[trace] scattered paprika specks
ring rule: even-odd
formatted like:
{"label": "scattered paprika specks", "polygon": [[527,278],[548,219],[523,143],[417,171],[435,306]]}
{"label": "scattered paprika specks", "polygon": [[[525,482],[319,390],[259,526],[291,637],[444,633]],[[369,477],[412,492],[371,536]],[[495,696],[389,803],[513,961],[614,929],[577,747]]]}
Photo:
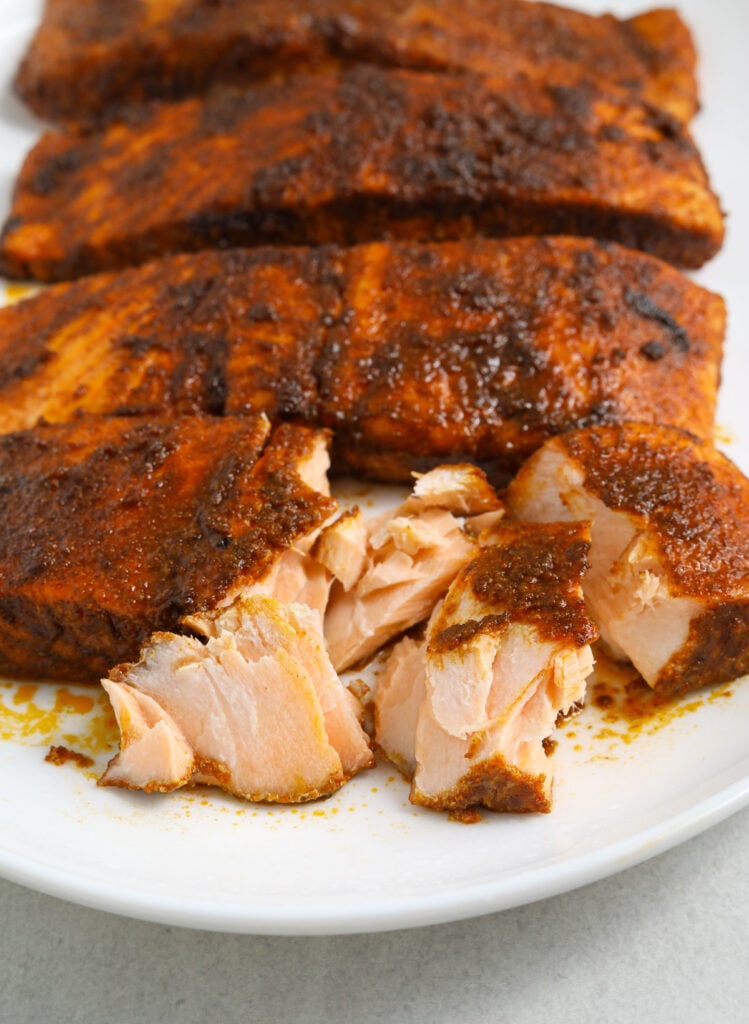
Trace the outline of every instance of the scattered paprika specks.
{"label": "scattered paprika specks", "polygon": [[731,696],[733,691],[728,684],[701,691],[678,695],[658,692],[649,687],[632,666],[617,664],[598,651],[594,675],[588,687],[586,702],[599,710],[603,727],[593,735],[596,740],[619,740],[629,745],[640,735],[651,735],[675,721],[695,712],[705,705]]}

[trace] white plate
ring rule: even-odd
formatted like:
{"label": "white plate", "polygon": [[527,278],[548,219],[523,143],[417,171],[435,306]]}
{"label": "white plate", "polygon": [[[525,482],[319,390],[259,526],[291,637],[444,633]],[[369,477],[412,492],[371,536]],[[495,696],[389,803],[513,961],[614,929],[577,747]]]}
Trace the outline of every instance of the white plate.
{"label": "white plate", "polygon": [[[548,816],[490,818],[470,827],[410,806],[405,784],[385,767],[359,777],[329,801],[302,808],[262,809],[205,790],[161,799],[96,788],[88,774],[70,763],[56,768],[43,760],[49,744],[57,741],[86,751],[94,738],[89,721],[62,712],[39,719],[25,738],[11,721],[14,713],[30,727],[33,708],[14,687],[0,688],[0,727],[16,737],[0,742],[0,872],[12,880],[84,904],[137,917],[195,927],[262,933],[304,934],[364,931],[436,923],[509,907],[564,891],[627,867],[688,838],[749,802],[749,684],[746,680],[717,695],[700,695],[635,734],[620,724],[607,728],[593,707],[561,731],[552,762],[556,775],[554,811]],[[681,5],[696,31],[701,51],[705,109],[695,126],[717,186],[731,215],[728,245],[698,279],[728,296],[731,322],[719,420],[728,437],[731,457],[749,470],[749,415],[743,393],[747,374],[749,218],[744,180],[749,154],[740,126],[749,80],[744,49],[749,30],[747,7],[739,0],[689,1]],[[39,5],[0,3],[0,184],[4,215],[8,190],[36,127],[10,96],[7,84]],[[632,13],[638,3],[615,3],[616,13]]]}

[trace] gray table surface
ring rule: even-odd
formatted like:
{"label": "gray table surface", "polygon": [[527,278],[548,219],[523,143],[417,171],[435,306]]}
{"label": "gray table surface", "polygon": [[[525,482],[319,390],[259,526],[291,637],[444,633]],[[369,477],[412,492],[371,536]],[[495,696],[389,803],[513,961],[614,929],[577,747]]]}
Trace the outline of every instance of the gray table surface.
{"label": "gray table surface", "polygon": [[104,1024],[163,1022],[276,1022],[477,1024],[481,1022],[607,1024],[614,1022],[744,1024],[749,1021],[749,815],[747,809],[679,847],[628,871],[562,896],[490,916],[441,926],[370,935],[311,938],[284,938],[218,934],[154,925],[82,908],[0,881],[0,1024]]}

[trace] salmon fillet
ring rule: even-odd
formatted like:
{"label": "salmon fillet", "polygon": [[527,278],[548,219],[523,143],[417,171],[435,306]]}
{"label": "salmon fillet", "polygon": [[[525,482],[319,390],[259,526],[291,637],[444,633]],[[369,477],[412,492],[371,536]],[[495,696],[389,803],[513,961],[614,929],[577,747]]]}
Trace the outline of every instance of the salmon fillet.
{"label": "salmon fillet", "polygon": [[168,633],[154,634],[137,663],[118,666],[104,682],[121,728],[121,749],[100,780],[100,784],[165,792],[195,781],[215,785],[245,799],[285,803],[305,801],[335,792],[350,776],[374,763],[369,743],[359,721],[361,706],[334,673],[323,643],[319,617],[300,605],[285,605],[274,598],[252,596],[235,601],[226,619],[219,615],[205,620],[207,642]]}
{"label": "salmon fillet", "polygon": [[430,620],[425,639],[419,644],[407,638],[395,648],[375,694],[376,741],[380,748],[412,779],[411,802],[438,809],[458,811],[481,805],[499,811],[549,811],[551,804],[551,775],[542,742],[553,730],[557,717],[582,700],[593,662],[589,645],[598,633],[586,613],[580,583],[586,570],[590,536],[587,524],[502,524],[495,527],[493,544],[460,572]]}
{"label": "salmon fillet", "polygon": [[267,413],[274,422],[288,419],[333,428],[335,468],[376,479],[403,481],[446,460],[477,461],[506,477],[549,436],[584,424],[657,419],[711,436],[725,324],[724,301],[658,260],[618,246],[573,238],[529,238],[432,244],[376,243],[351,248],[232,250],[170,257],[138,268],[61,285],[0,311],[0,431],[31,428],[40,418],[57,423],[85,414]]}
{"label": "salmon fillet", "polygon": [[0,676],[96,681],[117,663],[137,658],[141,645],[154,630],[179,630],[181,617],[216,607],[265,576],[287,548],[325,523],[337,504],[309,482],[319,479],[318,462],[326,460],[326,435],[284,424],[272,434],[266,417],[213,419],[192,417],[171,420],[83,419],[64,425],[48,425],[0,436],[0,484],[4,498],[0,529]]}
{"label": "salmon fillet", "polygon": [[519,0],[464,0],[458,16],[450,0],[380,0],[376,5],[359,0],[235,0],[231,3],[208,3],[203,0],[117,0],[47,0],[44,16],[14,81],[19,95],[43,118],[77,120],[105,116],[125,104],[156,98],[174,98],[202,92],[217,83],[246,83],[299,71],[361,62],[434,70],[461,70],[573,83],[584,77],[625,87],[684,121],[696,110],[695,53],[688,29],[674,10],[654,10],[623,21],[608,15],[597,17],[545,3],[531,5]]}
{"label": "salmon fillet", "polygon": [[582,584],[590,610],[612,655],[630,660],[648,683],[660,691],[683,692],[701,686],[726,682],[749,672],[749,481],[723,454],[685,432],[658,426],[628,424],[577,431],[550,440],[526,463],[508,489],[507,500],[514,514],[525,520],[542,521],[592,519],[591,570]]}
{"label": "salmon fillet", "polygon": [[718,251],[725,235],[722,214],[698,152],[687,132],[663,112],[631,100],[627,93],[602,93],[589,84],[559,87],[528,81],[511,83],[365,67],[135,111],[129,120],[95,132],[53,131],[44,134],[24,161],[0,243],[0,269],[6,276],[53,281],[144,262],[165,253],[235,245],[352,243],[391,238],[422,240],[551,233],[595,236],[618,241],[686,267],[698,267]]}
{"label": "salmon fillet", "polygon": [[406,260],[384,244],[353,249],[342,303],[349,319],[332,327],[324,359],[319,364],[323,421],[335,434],[334,460],[350,472],[388,480],[403,479],[407,469],[425,470],[451,458],[487,464],[498,479],[513,472],[546,437],[576,426],[635,419],[666,422],[711,437],[725,324],[725,304],[661,262],[620,247],[567,238],[485,241],[411,249]]}

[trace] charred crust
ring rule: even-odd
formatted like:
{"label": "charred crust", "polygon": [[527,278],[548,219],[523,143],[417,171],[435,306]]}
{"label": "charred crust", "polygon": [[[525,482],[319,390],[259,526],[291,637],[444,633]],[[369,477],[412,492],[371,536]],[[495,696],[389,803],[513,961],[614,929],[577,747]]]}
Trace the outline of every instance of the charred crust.
{"label": "charred crust", "polygon": [[[478,620],[472,620],[442,629],[430,638],[429,653],[446,653],[463,645],[477,634],[499,632],[515,621],[533,626],[542,639],[581,646],[596,640],[598,632],[586,613],[580,584],[588,568],[589,525],[580,523],[502,524],[495,528],[494,543],[460,573],[456,582],[459,593],[462,583],[467,581],[476,599],[488,608],[497,609]],[[451,596],[448,592],[438,623],[453,616]]]}
{"label": "charred crust", "polygon": [[652,340],[641,345],[639,351],[645,358],[652,362],[660,361],[665,356],[666,351],[662,343],[656,340]]}
{"label": "charred crust", "polygon": [[90,768],[94,763],[92,758],[78,751],[70,749],[63,745],[51,745],[45,757],[45,761],[55,765],[60,766],[71,762],[81,768]]}
{"label": "charred crust", "polygon": [[480,620],[471,620],[451,625],[432,635],[429,644],[429,652],[433,654],[444,654],[468,644],[476,635],[497,634],[502,632],[513,619],[509,613],[483,616]]}
{"label": "charred crust", "polygon": [[671,314],[654,302],[651,296],[637,291],[631,288],[625,288],[623,296],[625,301],[630,308],[640,316],[664,328],[670,342],[678,351],[687,352],[691,344],[687,333]]}
{"label": "charred crust", "polygon": [[[686,132],[673,133],[629,97],[598,93],[586,83],[550,87],[535,81],[487,83],[464,76],[419,74],[366,67],[300,79],[152,110],[138,126],[115,125],[98,133],[47,133],[25,161],[11,212],[15,226],[4,230],[1,251],[6,273],[54,280],[145,261],[161,253],[238,245],[343,243],[392,238],[457,238],[471,235],[574,234],[610,238],[685,266],[698,267],[719,249],[723,236],[722,217],[697,151]],[[648,198],[633,205],[623,168],[647,187]],[[617,143],[600,135],[611,121],[627,136]],[[135,166],[129,154],[129,138],[137,133],[141,155]],[[173,158],[176,145],[195,155],[184,166]],[[679,204],[683,191],[702,193],[698,202]],[[111,203],[99,194],[102,179],[111,190]],[[178,190],[193,198],[175,206]],[[102,225],[102,205],[107,206],[106,231]],[[232,129],[220,129],[231,113]]]}
{"label": "charred crust", "polygon": [[425,6],[415,19],[405,0],[382,0],[363,15],[361,5],[344,1],[311,11],[297,0],[250,4],[231,0],[196,0],[180,4],[151,29],[145,17],[142,0],[127,0],[83,10],[74,0],[52,0],[13,83],[20,96],[46,119],[94,119],[128,116],[127,106],[152,98],[171,99],[204,92],[218,85],[242,86],[282,74],[363,63],[406,66],[414,69],[487,73],[500,67],[507,78],[537,78],[542,67],[546,78],[564,88],[575,87],[582,77],[645,97],[683,122],[698,108],[694,49],[686,27],[674,11],[657,11],[626,21],[547,6],[542,18],[521,3],[487,0],[465,20],[445,22],[446,7],[440,3]]}
{"label": "charred crust", "polygon": [[551,809],[548,782],[546,775],[531,776],[508,763],[501,755],[497,754],[472,767],[451,790],[432,798],[421,792],[416,785],[412,784],[410,799],[412,803],[433,809],[454,811],[482,806],[494,811],[509,813],[548,813]]}
{"label": "charred crust", "polygon": [[724,603],[692,619],[686,641],[672,659],[664,666],[655,683],[655,690],[677,694],[709,685],[716,685],[734,680],[749,673],[749,649],[746,638],[749,627],[749,600]]}
{"label": "charred crust", "polygon": [[[530,238],[422,245],[384,243],[339,250],[335,248],[235,250],[174,257],[136,269],[62,285],[2,311],[1,380],[5,432],[35,423],[40,413],[62,421],[79,413],[244,415],[264,411],[272,418],[333,427],[335,470],[399,482],[444,462],[470,460],[489,469],[494,482],[505,484],[524,460],[548,437],[580,426],[659,418],[709,436],[712,426],[725,313],[723,301],[654,259],[621,248],[573,238]],[[627,289],[644,296],[690,339],[688,352],[669,341],[675,331],[637,313],[621,298]],[[80,379],[78,351],[98,354],[88,378]],[[124,304],[125,310],[113,326],[111,310]]]}

